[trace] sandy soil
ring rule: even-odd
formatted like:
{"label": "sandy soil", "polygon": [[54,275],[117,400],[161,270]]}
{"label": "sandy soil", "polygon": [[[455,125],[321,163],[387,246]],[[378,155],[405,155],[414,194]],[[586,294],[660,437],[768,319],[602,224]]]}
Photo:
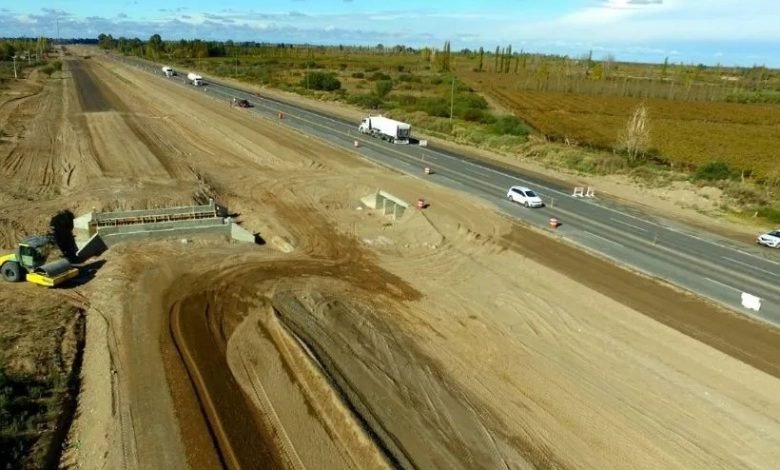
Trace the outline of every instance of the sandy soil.
{"label": "sandy soil", "polygon": [[[31,190],[25,198],[9,189],[0,196],[0,217],[21,222],[0,224],[5,240],[40,228],[52,211],[68,204],[74,211],[172,204],[210,195],[240,214],[242,223],[268,240],[265,246],[234,245],[218,240],[129,244],[112,249],[90,281],[67,292],[89,306],[82,396],[66,462],[81,468],[383,468],[773,468],[780,457],[780,333],[584,254],[548,236],[513,224],[481,201],[370,165],[352,152],[334,148],[211,99],[207,93],[174,85],[106,60],[67,60],[65,81],[47,83],[46,92],[61,95],[64,110],[54,119],[35,114],[27,119],[55,129],[55,136],[80,136],[68,145],[49,145],[47,154],[29,153],[31,171],[9,166],[8,177],[19,176]],[[423,193],[432,206],[394,221],[358,204],[361,197],[380,188],[411,202]],[[73,164],[71,183],[63,170],[44,191],[46,179],[37,177],[50,162]],[[12,154],[25,138],[0,145],[0,157]],[[98,90],[88,105],[74,83],[84,90]],[[41,106],[34,95],[18,108]],[[22,220],[20,213],[33,210],[36,216]]]}

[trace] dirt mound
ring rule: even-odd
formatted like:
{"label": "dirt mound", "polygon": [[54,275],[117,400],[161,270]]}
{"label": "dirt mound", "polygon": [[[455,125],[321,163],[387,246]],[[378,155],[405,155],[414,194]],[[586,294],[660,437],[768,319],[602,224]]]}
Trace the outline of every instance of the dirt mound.
{"label": "dirt mound", "polygon": [[[306,290],[297,292],[281,292],[274,296],[273,306],[282,323],[306,346],[348,408],[392,464],[402,468],[498,468],[506,465],[496,442],[500,438],[491,432],[480,419],[479,405],[472,403],[454,383],[448,381],[435,364],[426,358],[411,339],[383,320],[384,315],[366,304],[359,303],[355,299],[369,297],[354,291],[347,297]],[[383,300],[376,300],[387,308],[391,307]]]}

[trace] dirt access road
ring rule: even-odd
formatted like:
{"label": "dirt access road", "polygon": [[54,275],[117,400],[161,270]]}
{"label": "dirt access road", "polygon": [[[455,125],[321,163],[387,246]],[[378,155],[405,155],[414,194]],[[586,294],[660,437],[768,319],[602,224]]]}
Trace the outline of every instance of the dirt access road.
{"label": "dirt access road", "polygon": [[[208,91],[182,88],[107,60],[67,60],[65,79],[47,84],[62,100],[61,114],[26,116],[29,126],[50,126],[55,136],[47,154],[26,153],[30,170],[6,169],[30,193],[3,192],[0,212],[17,221],[22,208],[42,213],[68,204],[76,212],[89,208],[148,207],[212,196],[237,212],[246,227],[261,234],[269,243],[259,248],[208,240],[130,244],[112,249],[92,281],[66,292],[87,302],[87,345],[78,417],[64,462],[84,468],[385,468],[773,468],[780,457],[780,335],[775,331],[585,255],[546,236],[514,225],[480,201],[370,165],[351,152],[336,149],[209,98]],[[381,188],[411,202],[423,194],[432,206],[394,221],[359,205],[359,198]],[[41,174],[49,158],[61,170],[45,190]],[[31,231],[40,223],[34,217],[13,230]]]}

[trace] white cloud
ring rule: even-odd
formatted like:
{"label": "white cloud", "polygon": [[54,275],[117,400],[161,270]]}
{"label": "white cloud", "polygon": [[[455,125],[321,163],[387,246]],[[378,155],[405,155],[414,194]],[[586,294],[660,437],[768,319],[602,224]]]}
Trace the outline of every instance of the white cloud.
{"label": "white cloud", "polygon": [[678,60],[714,61],[715,52],[723,52],[723,61],[744,60],[751,55],[759,55],[758,61],[780,65],[780,52],[773,46],[780,43],[780,29],[776,25],[780,12],[780,0],[750,0],[739,3],[734,0],[589,0],[589,4],[579,9],[545,17],[539,11],[525,15],[522,2],[515,2],[508,12],[485,9],[471,11],[433,4],[417,9],[367,9],[351,8],[335,13],[315,13],[299,7],[307,5],[298,2],[293,10],[240,10],[215,6],[207,11],[194,7],[160,7],[151,18],[140,19],[129,10],[130,17],[116,14],[110,17],[76,17],[65,12],[46,9],[26,14],[16,10],[0,16],[0,31],[5,35],[55,34],[58,18],[62,36],[96,36],[100,31],[119,36],[147,38],[154,33],[160,33],[166,39],[201,37],[205,39],[232,39],[242,41],[298,42],[358,44],[404,44],[414,46],[440,46],[446,40],[452,40],[454,49],[512,44],[515,50],[579,55],[590,50],[601,55],[614,54],[620,58],[640,58],[644,60],[662,60],[674,50],[679,51]]}
{"label": "white cloud", "polygon": [[14,16],[14,17],[20,24],[25,25],[29,25],[38,23],[37,19],[25,14],[26,15],[22,15]]}
{"label": "white cloud", "polygon": [[780,28],[776,27],[780,15],[780,3],[776,0],[750,0],[749,5],[739,4],[731,0],[662,0],[608,0],[596,5],[586,7],[568,14],[542,22],[508,27],[501,32],[510,39],[549,39],[552,31],[558,38],[569,41],[582,40],[598,43],[624,44],[628,43],[704,41],[780,41]]}

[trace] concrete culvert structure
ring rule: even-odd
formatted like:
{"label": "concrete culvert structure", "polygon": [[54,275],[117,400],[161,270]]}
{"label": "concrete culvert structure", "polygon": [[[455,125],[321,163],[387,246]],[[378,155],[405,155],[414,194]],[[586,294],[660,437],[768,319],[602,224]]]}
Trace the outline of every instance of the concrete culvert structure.
{"label": "concrete culvert structure", "polygon": [[190,238],[199,235],[221,235],[231,240],[250,243],[256,243],[259,237],[248,231],[227,216],[227,210],[210,199],[208,204],[155,209],[106,212],[92,212],[74,219],[75,234],[80,246],[78,253],[79,258],[96,255],[118,242],[154,238]]}

